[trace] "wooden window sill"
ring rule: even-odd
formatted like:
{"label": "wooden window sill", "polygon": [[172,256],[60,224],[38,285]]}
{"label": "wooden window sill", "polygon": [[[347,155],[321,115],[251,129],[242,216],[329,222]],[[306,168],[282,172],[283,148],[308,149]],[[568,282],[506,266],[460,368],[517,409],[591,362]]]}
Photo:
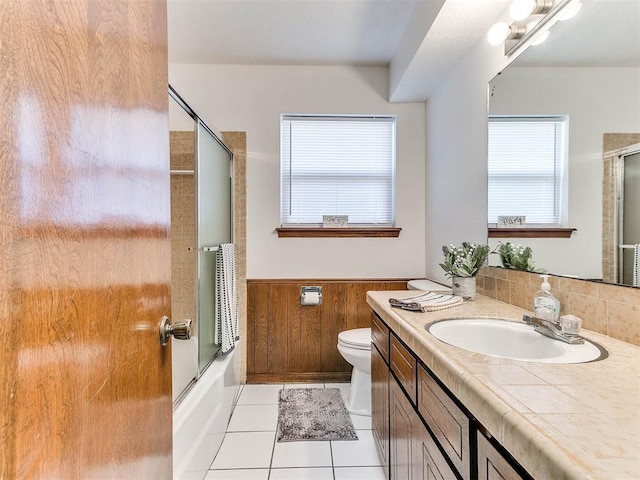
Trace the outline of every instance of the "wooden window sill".
{"label": "wooden window sill", "polygon": [[578,229],[572,228],[494,228],[490,227],[488,230],[488,237],[491,238],[570,238],[573,232]]}
{"label": "wooden window sill", "polygon": [[402,229],[397,227],[357,227],[335,228],[309,227],[282,227],[276,229],[279,238],[313,238],[342,237],[398,237]]}

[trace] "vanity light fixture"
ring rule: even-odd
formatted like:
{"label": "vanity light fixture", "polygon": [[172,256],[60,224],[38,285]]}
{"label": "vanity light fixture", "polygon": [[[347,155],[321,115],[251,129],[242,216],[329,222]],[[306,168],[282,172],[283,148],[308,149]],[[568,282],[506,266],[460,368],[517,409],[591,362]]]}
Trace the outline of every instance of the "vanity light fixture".
{"label": "vanity light fixture", "polygon": [[571,19],[577,15],[580,10],[582,6],[581,0],[576,2],[572,3],[565,8],[559,15],[558,21],[565,21]]}
{"label": "vanity light fixture", "polygon": [[520,25],[510,25],[504,22],[499,22],[492,26],[487,35],[487,39],[490,44],[496,46],[510,39],[520,39],[526,32],[526,26]]}
{"label": "vanity light fixture", "polygon": [[519,50],[524,45],[537,45],[545,41],[549,35],[549,29],[557,20],[566,20],[573,17],[580,9],[582,0],[513,0],[509,9],[509,15],[512,19],[512,23],[500,22],[492,26],[487,35],[487,41],[492,45],[496,46],[505,43],[505,55],[509,56]]}
{"label": "vanity light fixture", "polygon": [[509,14],[512,19],[516,21],[520,21],[525,19],[532,15],[545,15],[553,8],[553,0],[514,0],[511,5],[509,10]]}
{"label": "vanity light fixture", "polygon": [[536,46],[534,45],[539,45],[546,41],[550,35],[550,30],[545,30],[532,40],[531,45]]}

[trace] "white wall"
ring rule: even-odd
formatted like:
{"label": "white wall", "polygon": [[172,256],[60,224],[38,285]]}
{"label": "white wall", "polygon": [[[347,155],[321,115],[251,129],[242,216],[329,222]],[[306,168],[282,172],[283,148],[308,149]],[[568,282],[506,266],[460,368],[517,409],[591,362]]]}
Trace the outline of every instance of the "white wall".
{"label": "white wall", "polygon": [[[602,221],[602,142],[604,133],[640,133],[640,68],[550,68],[510,67],[492,82],[495,88],[490,107],[491,114],[537,114],[569,116],[568,227],[577,228],[571,239],[503,239],[533,247],[535,264],[557,274],[577,275],[582,278],[602,278],[601,251]],[[491,246],[496,245],[498,241],[491,241]]]}
{"label": "white wall", "polygon": [[[359,67],[210,65],[171,64],[169,68],[172,85],[210,126],[220,131],[247,131],[247,278],[415,278],[424,276],[425,196],[425,122],[424,103],[391,104],[386,100],[389,89],[387,67]],[[331,238],[325,239],[279,238],[274,229],[280,225],[279,208],[279,118],[281,113],[321,113],[392,114],[397,116],[396,203],[396,225],[403,229],[399,238]]]}
{"label": "white wall", "polygon": [[426,277],[439,281],[445,281],[444,271],[438,266],[442,261],[442,246],[450,243],[459,244],[464,241],[487,243],[487,90],[488,82],[508,63],[502,52],[502,46],[491,47],[483,37],[478,43],[462,60],[428,100],[426,106],[427,167],[426,186],[426,228],[425,247]]}

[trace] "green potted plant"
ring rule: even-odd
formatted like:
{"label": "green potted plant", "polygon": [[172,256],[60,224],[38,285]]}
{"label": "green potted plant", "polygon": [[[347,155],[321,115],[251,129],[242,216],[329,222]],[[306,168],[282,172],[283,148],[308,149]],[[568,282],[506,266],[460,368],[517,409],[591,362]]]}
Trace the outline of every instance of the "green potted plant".
{"label": "green potted plant", "polygon": [[467,242],[463,242],[461,246],[456,246],[452,244],[443,246],[444,262],[439,265],[445,271],[446,275],[452,277],[452,294],[461,296],[466,300],[472,300],[475,298],[476,286],[476,277],[480,269],[486,261],[489,251],[488,245],[476,244]]}
{"label": "green potted plant", "polygon": [[491,252],[494,253],[498,253],[500,257],[501,263],[504,268],[536,273],[546,273],[545,269],[535,267],[532,257],[532,251],[531,247],[525,247],[519,244],[515,245],[508,242],[504,243],[500,243],[497,248],[497,252]]}

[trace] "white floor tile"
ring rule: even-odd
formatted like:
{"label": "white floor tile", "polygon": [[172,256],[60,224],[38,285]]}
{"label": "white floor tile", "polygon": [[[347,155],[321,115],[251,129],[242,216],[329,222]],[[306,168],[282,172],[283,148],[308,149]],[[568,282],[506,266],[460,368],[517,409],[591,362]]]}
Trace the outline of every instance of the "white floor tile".
{"label": "white floor tile", "polygon": [[243,431],[247,432],[254,431],[275,431],[277,426],[278,416],[278,405],[237,405],[234,411],[230,422],[227,428],[227,432],[236,432]]}
{"label": "white floor tile", "polygon": [[285,469],[272,469],[270,475],[269,480],[334,480],[333,472],[333,468],[287,468]]}
{"label": "white floor tile", "polygon": [[333,457],[333,464],[335,467],[342,466],[377,466],[381,465],[374,442],[371,430],[359,430],[357,433],[359,439],[356,441],[331,441]]}
{"label": "white floor tile", "polygon": [[238,405],[261,404],[278,404],[278,392],[283,388],[283,384],[270,384],[268,385],[245,385],[238,401]]}
{"label": "white floor tile", "polygon": [[324,384],[320,383],[291,383],[283,385],[285,386],[283,387],[287,389],[292,388],[324,388]]}
{"label": "white floor tile", "polygon": [[335,475],[335,480],[386,480],[386,476],[382,467],[338,467],[334,469]]}
{"label": "white floor tile", "polygon": [[293,467],[315,467],[332,466],[331,451],[330,446],[328,441],[300,441],[298,442],[276,442],[273,455],[272,464],[272,468]]}
{"label": "white floor tile", "polygon": [[269,476],[269,469],[236,469],[234,470],[210,470],[204,480],[268,480]]}
{"label": "white floor tile", "polygon": [[255,468],[269,468],[275,439],[275,432],[238,432],[236,433],[227,433],[218,453],[212,464],[211,469]]}
{"label": "white floor tile", "polygon": [[351,419],[355,429],[358,430],[371,430],[372,426],[371,420],[371,416],[358,415],[350,414]]}

